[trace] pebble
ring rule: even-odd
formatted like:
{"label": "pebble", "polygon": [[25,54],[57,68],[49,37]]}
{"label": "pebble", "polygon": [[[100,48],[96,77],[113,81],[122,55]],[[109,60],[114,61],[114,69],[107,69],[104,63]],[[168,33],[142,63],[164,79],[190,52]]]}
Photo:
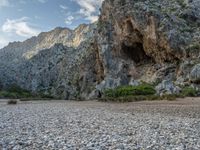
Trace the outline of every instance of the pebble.
{"label": "pebble", "polygon": [[74,150],[78,149],[83,150],[122,150],[147,149],[151,150],[168,149],[181,150],[186,149],[200,149],[200,118],[180,117],[157,113],[130,112],[120,111],[115,111],[102,106],[97,103],[97,107],[91,106],[83,106],[76,102],[48,102],[42,103],[38,102],[38,103],[19,104],[15,106],[4,105],[0,105],[0,149],[6,150],[10,149],[17,150],[44,149],[53,150]]}

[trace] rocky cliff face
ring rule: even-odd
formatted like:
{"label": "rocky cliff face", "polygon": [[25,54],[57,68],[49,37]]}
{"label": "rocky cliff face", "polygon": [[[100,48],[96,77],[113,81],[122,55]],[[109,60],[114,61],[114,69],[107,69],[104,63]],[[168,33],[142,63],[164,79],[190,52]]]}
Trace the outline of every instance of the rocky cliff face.
{"label": "rocky cliff face", "polygon": [[[8,87],[13,85],[17,85],[22,88],[30,90],[34,92],[43,92],[54,96],[60,98],[66,99],[79,96],[80,90],[87,92],[87,86],[90,86],[90,82],[81,85],[82,82],[86,82],[84,78],[89,78],[92,80],[96,80],[96,76],[94,73],[96,68],[91,68],[91,72],[87,72],[87,69],[96,64],[96,57],[92,50],[93,44],[95,40],[93,39],[95,31],[96,25],[92,24],[93,25],[81,25],[74,30],[70,30],[66,28],[57,28],[49,32],[45,33],[41,33],[38,37],[34,37],[24,42],[17,42],[9,44],[8,46],[0,50],[0,81],[2,81],[3,87]],[[86,61],[91,61],[87,63]]]}
{"label": "rocky cliff face", "polygon": [[[178,84],[185,85],[198,82],[198,64],[195,68],[194,65],[199,63],[200,41],[200,1],[196,0],[188,0],[183,1],[177,0],[163,1],[151,0],[106,0],[103,4],[100,18],[98,24],[98,43],[100,51],[100,57],[103,63],[105,78],[101,84],[97,85],[97,89],[111,88],[120,85],[133,84],[137,84],[142,81],[149,82],[156,84],[161,83],[161,84],[169,83],[170,87],[176,89]],[[158,92],[162,93],[161,89],[158,88]],[[175,92],[179,90],[171,90]],[[164,81],[170,81],[168,82],[162,82]]]}
{"label": "rocky cliff face", "polygon": [[93,98],[101,96],[101,92],[107,88],[113,88],[120,85],[136,85],[143,81],[156,84],[158,93],[168,92],[174,93],[179,91],[179,86],[192,85],[197,87],[200,80],[199,54],[200,50],[200,0],[165,0],[161,1],[153,0],[104,0],[99,21],[94,25],[82,25],[74,30],[59,28],[47,33],[41,33],[38,37],[34,37],[22,43],[17,42],[10,44],[0,51],[0,80],[4,86],[8,86],[12,84],[17,84],[24,88],[37,92],[45,92],[65,99],[81,97],[88,98]]}

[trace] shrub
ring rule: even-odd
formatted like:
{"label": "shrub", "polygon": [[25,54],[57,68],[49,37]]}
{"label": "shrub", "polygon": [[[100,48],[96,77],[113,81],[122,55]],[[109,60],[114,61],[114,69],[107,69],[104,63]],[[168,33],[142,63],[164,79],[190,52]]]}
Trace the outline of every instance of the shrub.
{"label": "shrub", "polygon": [[17,100],[16,100],[12,99],[14,100],[10,100],[6,103],[9,105],[16,105],[17,104]]}
{"label": "shrub", "polygon": [[136,87],[135,87],[134,91],[134,95],[154,95],[156,92],[153,86],[147,84],[144,84],[140,85]]}
{"label": "shrub", "polygon": [[186,87],[182,89],[182,95],[186,97],[187,96],[193,97],[197,96],[197,93],[198,91],[191,87]]}
{"label": "shrub", "polygon": [[11,87],[6,90],[10,93],[13,93],[17,95],[19,97],[31,97],[32,96],[31,92],[30,92],[27,90],[21,88],[21,87],[14,85],[11,86]]}
{"label": "shrub", "polygon": [[0,98],[14,98],[12,99],[21,98],[26,98],[33,97],[32,93],[17,86],[14,85],[12,86],[11,87],[6,89],[7,90],[1,91],[0,92]]}
{"label": "shrub", "polygon": [[20,99],[25,101],[28,100],[47,100],[55,98],[53,96],[48,94],[44,94],[43,92],[33,93],[30,92],[30,91],[23,89],[18,86],[14,85],[13,85],[8,88],[4,90],[0,91],[0,98],[5,98],[16,99]]}
{"label": "shrub", "polygon": [[132,96],[147,95],[154,95],[156,92],[153,86],[146,84],[141,84],[143,85],[135,86],[121,86],[114,89],[110,89],[106,90],[105,91],[104,93],[106,97],[111,97],[115,98],[122,97]]}
{"label": "shrub", "polygon": [[25,92],[20,93],[14,92],[4,91],[0,91],[0,98],[15,98],[13,99],[18,98],[27,98],[32,96],[31,93]]}
{"label": "shrub", "polygon": [[200,48],[200,44],[198,43],[194,43],[194,44],[189,46],[186,50],[188,53],[191,52],[199,52]]}
{"label": "shrub", "polygon": [[41,94],[36,97],[39,97],[45,99],[54,99],[54,97],[52,95],[46,94],[41,93]]}
{"label": "shrub", "polygon": [[0,98],[15,98],[13,99],[18,98],[17,94],[16,93],[12,93],[5,91],[0,91]]}
{"label": "shrub", "polygon": [[177,0],[178,4],[183,8],[185,8],[187,5],[184,0]]}

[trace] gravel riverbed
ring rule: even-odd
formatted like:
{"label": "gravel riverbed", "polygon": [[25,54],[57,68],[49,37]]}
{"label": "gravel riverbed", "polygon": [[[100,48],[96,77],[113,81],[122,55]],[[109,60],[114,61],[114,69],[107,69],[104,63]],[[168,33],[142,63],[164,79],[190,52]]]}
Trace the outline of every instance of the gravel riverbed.
{"label": "gravel riverbed", "polygon": [[16,105],[7,105],[5,100],[0,102],[0,150],[80,150],[149,150],[200,150],[200,98],[193,99],[191,98],[179,100],[173,102],[165,101],[146,102],[124,103],[105,103],[93,101],[80,102],[68,101],[44,101],[20,103]]}

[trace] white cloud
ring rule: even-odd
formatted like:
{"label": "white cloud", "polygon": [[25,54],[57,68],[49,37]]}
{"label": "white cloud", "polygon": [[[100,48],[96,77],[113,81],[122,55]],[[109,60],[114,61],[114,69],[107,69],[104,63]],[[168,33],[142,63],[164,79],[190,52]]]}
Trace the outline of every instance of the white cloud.
{"label": "white cloud", "polygon": [[7,20],[3,25],[2,27],[2,31],[4,32],[13,34],[13,33],[19,36],[26,37],[36,36],[40,31],[39,30],[34,28],[30,25],[29,24],[27,21],[28,18],[24,17],[23,18],[17,19],[12,20],[8,19]]}
{"label": "white cloud", "polygon": [[67,10],[68,8],[68,7],[63,5],[59,5],[60,8],[64,10]]}
{"label": "white cloud", "polygon": [[0,7],[5,7],[10,6],[10,4],[8,0],[0,0]]}
{"label": "white cloud", "polygon": [[17,0],[20,2],[18,3],[25,4],[26,4],[31,1],[34,1],[42,3],[45,3],[49,0]]}
{"label": "white cloud", "polygon": [[45,3],[49,0],[37,0],[41,3]]}
{"label": "white cloud", "polygon": [[79,12],[82,16],[85,16],[85,19],[91,21],[89,22],[93,22],[97,21],[98,17],[97,15],[96,15],[99,10],[99,9],[101,6],[101,5],[104,0],[73,0],[71,1],[75,1],[81,8]]}
{"label": "white cloud", "polygon": [[18,12],[22,12],[23,10],[24,9],[19,9],[21,8],[17,9]]}
{"label": "white cloud", "polygon": [[68,25],[71,25],[73,20],[74,20],[74,17],[73,16],[69,16],[65,19],[65,23]]}
{"label": "white cloud", "polygon": [[0,49],[7,45],[9,42],[9,40],[5,39],[5,38],[0,36]]}

